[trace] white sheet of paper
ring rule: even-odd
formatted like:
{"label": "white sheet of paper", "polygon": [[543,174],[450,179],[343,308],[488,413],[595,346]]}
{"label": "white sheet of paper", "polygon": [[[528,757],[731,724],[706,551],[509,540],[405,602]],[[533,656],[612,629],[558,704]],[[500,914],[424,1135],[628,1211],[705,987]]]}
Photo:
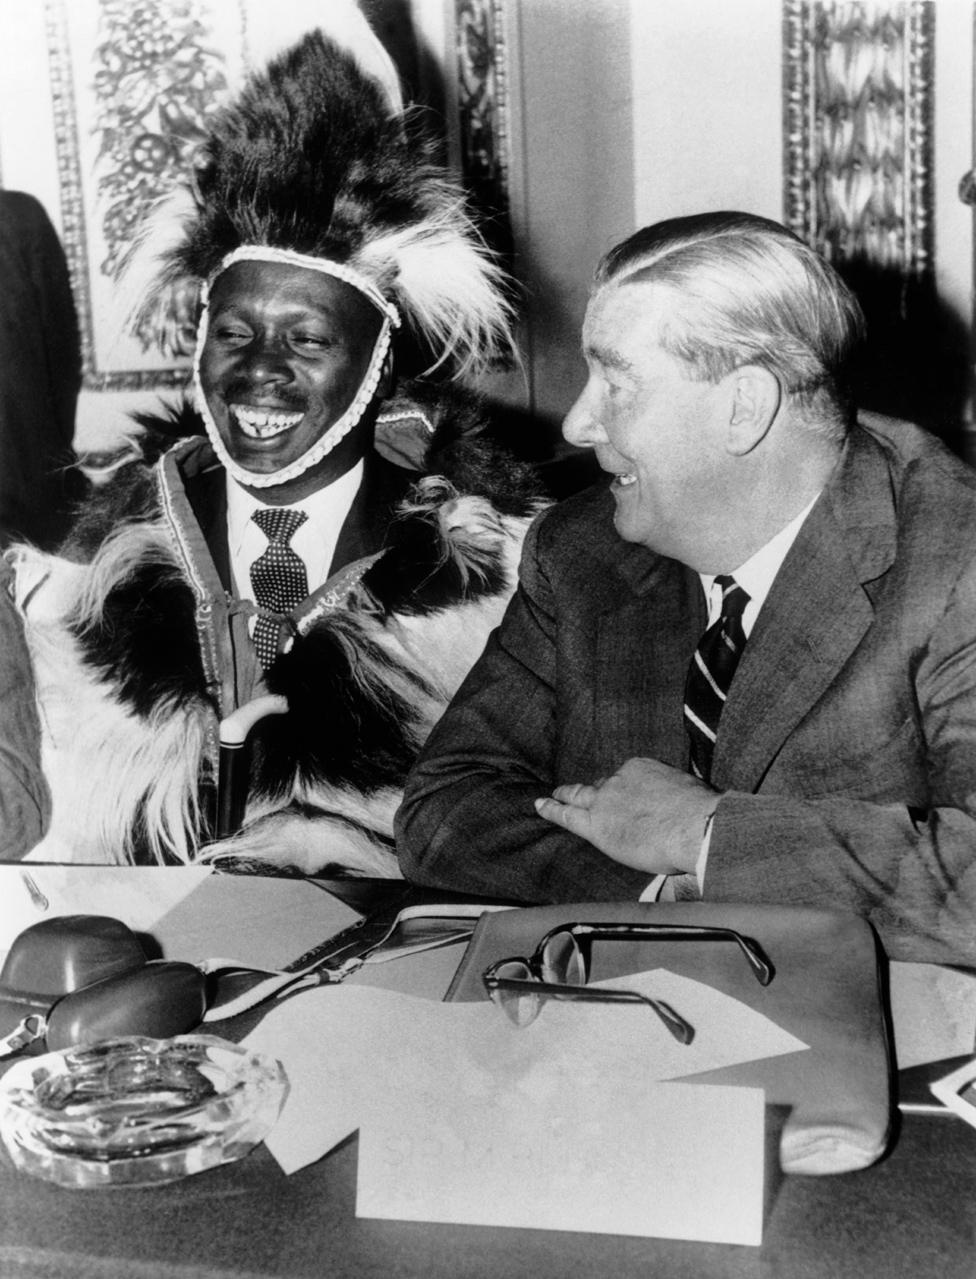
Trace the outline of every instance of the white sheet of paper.
{"label": "white sheet of paper", "polygon": [[212,872],[209,866],[139,867],[6,863],[0,865],[0,953],[6,953],[15,937],[28,926],[59,915],[92,914],[109,916],[120,920],[137,932],[150,932],[155,923],[194,891]]}
{"label": "white sheet of paper", "polygon": [[930,964],[892,962],[889,966],[889,990],[896,1061],[899,1069],[972,1053],[976,1048],[976,974]]}
{"label": "white sheet of paper", "polygon": [[360,1133],[356,1216],[620,1234],[756,1245],[762,1240],[764,1153],[764,1097],[761,1089],[661,1083],[649,1085],[635,1077],[608,1080],[597,1090],[568,1073],[556,1095],[535,1095],[534,1089],[510,1088],[476,1099],[435,1068],[427,1078],[407,1082],[406,1089],[379,1101]]}
{"label": "white sheet of paper", "polygon": [[271,1011],[245,1040],[249,1046],[279,1058],[290,1080],[289,1096],[267,1145],[283,1169],[290,1173],[321,1157],[356,1129],[371,1123],[385,1096],[402,1097],[410,1081],[438,1072],[447,1089],[492,1097],[519,1087],[543,1101],[576,1086],[602,1093],[611,1077],[615,1086],[645,1088],[653,1082],[804,1049],[808,1046],[742,1003],[690,979],[659,969],[610,983],[663,997],[697,1029],[694,1042],[686,1047],[675,1042],[650,1010],[633,1006],[549,1002],[533,1025],[517,1030],[490,1003],[439,1003],[379,989],[344,986],[308,990]]}

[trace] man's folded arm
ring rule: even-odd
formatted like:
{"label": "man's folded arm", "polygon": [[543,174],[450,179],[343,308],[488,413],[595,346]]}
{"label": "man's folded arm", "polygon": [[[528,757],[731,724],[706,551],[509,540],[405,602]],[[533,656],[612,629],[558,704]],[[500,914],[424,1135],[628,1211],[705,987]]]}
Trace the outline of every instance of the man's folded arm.
{"label": "man's folded arm", "polygon": [[976,966],[976,821],[969,812],[951,808],[933,809],[923,821],[906,806],[836,798],[804,800],[788,796],[726,792],[716,810],[703,890],[705,900],[817,906],[859,913],[874,925],[890,959]]}
{"label": "man's folded arm", "polygon": [[501,624],[430,737],[411,774],[395,825],[400,864],[407,878],[423,884],[530,902],[552,902],[593,898],[638,900],[650,876],[618,864],[584,841],[538,818],[532,802],[552,790],[555,719],[556,622],[551,588],[536,560],[538,522],[525,541],[520,586]]}

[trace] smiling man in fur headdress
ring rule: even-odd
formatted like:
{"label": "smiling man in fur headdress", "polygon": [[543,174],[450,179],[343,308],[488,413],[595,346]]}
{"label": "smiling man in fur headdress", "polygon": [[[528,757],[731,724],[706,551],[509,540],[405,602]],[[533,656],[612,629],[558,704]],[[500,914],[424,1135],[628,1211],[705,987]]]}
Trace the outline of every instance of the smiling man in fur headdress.
{"label": "smiling man in fur headdress", "polygon": [[[465,215],[462,199],[376,81],[320,33],[313,33],[246,85],[238,100],[215,117],[193,188],[174,199],[185,215],[168,238],[154,226],[158,281],[142,307],[143,324],[173,291],[198,286],[201,304],[193,374],[199,422],[151,466],[153,442],[91,501],[60,559],[20,550],[15,572],[41,714],[44,769],[54,802],[50,831],[32,856],[83,861],[182,862],[218,852],[302,869],[396,874],[391,819],[413,757],[500,615],[512,587],[522,534],[539,504],[532,474],[489,442],[472,397],[430,384],[394,385],[393,352],[404,338],[434,366],[464,376],[491,361],[510,342],[509,314],[497,268]],[[241,739],[254,718],[249,785],[241,832],[213,844],[235,822],[226,792],[218,798],[218,724]]]}

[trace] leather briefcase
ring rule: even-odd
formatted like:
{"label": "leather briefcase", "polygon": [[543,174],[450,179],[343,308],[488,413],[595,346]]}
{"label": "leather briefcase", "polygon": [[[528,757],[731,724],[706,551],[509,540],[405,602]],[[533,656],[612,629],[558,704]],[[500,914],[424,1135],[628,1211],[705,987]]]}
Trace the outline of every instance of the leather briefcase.
{"label": "leather briefcase", "polygon": [[781,1166],[785,1172],[813,1174],[844,1172],[866,1167],[883,1155],[891,1132],[892,1111],[889,1037],[877,943],[869,924],[855,916],[806,908],[692,903],[571,903],[509,910],[482,916],[446,997],[455,1001],[487,998],[481,977],[491,963],[509,956],[529,956],[546,931],[565,922],[694,924],[732,929],[757,941],[773,965],[775,975],[768,986],[761,986],[735,945],[688,941],[597,942],[593,948],[591,982],[661,967],[707,984],[749,1005],[810,1046],[808,1050],[740,1064],[689,1077],[689,1082],[735,1084],[763,1087],[767,1104],[787,1109],[780,1145]]}

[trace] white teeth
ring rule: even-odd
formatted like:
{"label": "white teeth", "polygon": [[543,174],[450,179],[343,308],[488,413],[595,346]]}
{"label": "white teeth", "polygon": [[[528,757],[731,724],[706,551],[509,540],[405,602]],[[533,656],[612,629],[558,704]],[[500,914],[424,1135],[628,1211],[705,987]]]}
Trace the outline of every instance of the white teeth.
{"label": "white teeth", "polygon": [[305,415],[300,412],[295,413],[275,412],[237,405],[230,405],[229,409],[243,433],[251,438],[264,439],[273,437],[297,425]]}
{"label": "white teeth", "polygon": [[636,483],[637,479],[636,475],[632,473],[624,473],[616,475],[616,483],[622,487],[628,486]]}

